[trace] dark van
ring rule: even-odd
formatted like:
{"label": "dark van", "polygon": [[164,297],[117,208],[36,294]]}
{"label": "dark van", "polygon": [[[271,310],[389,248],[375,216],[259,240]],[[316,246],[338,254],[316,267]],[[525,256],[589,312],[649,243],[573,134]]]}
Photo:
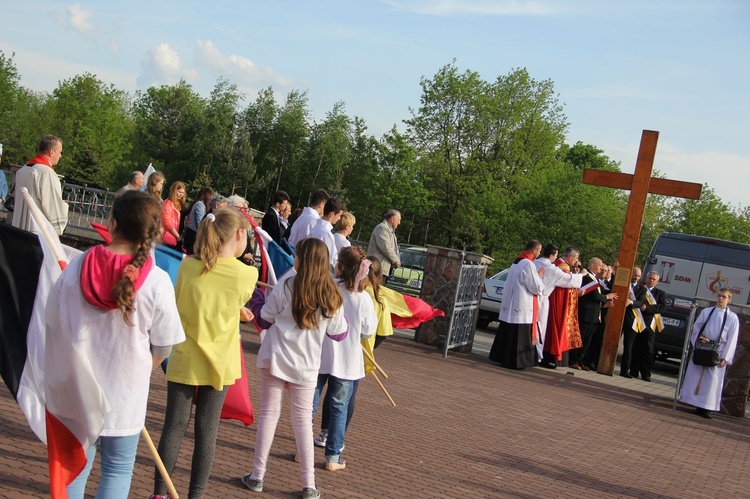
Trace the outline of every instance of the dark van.
{"label": "dark van", "polygon": [[750,306],[750,245],[713,238],[675,233],[662,233],[657,239],[650,253],[643,272],[643,278],[651,271],[657,272],[660,278],[657,287],[667,293],[667,306],[662,316],[665,327],[664,331],[656,335],[655,347],[658,359],[680,358],[686,332],[688,315],[693,302],[696,298],[714,301],[716,291],[722,288],[730,289],[733,295],[732,306]]}

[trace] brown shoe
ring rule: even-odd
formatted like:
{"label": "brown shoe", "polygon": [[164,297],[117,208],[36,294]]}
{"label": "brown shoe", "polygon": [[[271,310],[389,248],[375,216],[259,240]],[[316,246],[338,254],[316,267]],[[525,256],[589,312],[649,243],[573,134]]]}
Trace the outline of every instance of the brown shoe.
{"label": "brown shoe", "polygon": [[578,370],[582,370],[582,366],[581,366],[577,364],[571,364],[570,363],[569,368]]}
{"label": "brown shoe", "polygon": [[579,368],[583,371],[590,371],[590,367],[589,369],[588,367],[584,365],[580,365]]}

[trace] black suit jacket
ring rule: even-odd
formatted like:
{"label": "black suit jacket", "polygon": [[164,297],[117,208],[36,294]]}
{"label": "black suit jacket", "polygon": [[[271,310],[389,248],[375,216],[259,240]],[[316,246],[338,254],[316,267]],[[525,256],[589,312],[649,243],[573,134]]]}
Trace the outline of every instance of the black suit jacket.
{"label": "black suit jacket", "polygon": [[266,231],[277,244],[281,245],[281,239],[284,235],[285,231],[279,220],[279,215],[273,208],[269,208],[262,220],[261,224],[261,228]]}
{"label": "black suit jacket", "polygon": [[[648,304],[646,293],[647,288],[643,285],[643,298],[641,302],[638,302],[638,306],[645,304],[646,308],[642,312],[646,329],[650,331],[652,330],[650,326],[654,315],[658,313],[661,314],[666,307],[666,293],[655,286],[651,291],[652,294],[657,304],[653,305]],[[634,302],[634,306],[636,306],[636,302]]]}
{"label": "black suit jacket", "polygon": [[633,307],[638,308],[647,301],[645,296],[646,288],[637,282],[633,290],[635,297],[633,304],[626,307],[625,318],[623,324],[623,330],[632,330],[632,326],[635,319],[635,315],[633,311]]}
{"label": "black suit jacket", "polygon": [[[579,298],[578,308],[579,322],[582,323],[599,323],[601,307],[607,300],[606,294],[601,292],[601,285],[592,291],[584,295]],[[591,275],[587,273],[583,278],[582,287],[592,282],[596,277],[592,279]]]}

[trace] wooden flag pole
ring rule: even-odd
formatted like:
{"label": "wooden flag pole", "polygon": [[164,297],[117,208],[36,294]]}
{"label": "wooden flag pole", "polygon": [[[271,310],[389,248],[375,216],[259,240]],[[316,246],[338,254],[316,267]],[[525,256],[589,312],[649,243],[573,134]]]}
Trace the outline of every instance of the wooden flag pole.
{"label": "wooden flag pole", "polygon": [[362,345],[362,350],[364,354],[377,370],[383,375],[385,379],[388,379],[388,376],[384,371],[378,364],[368,350],[363,346]]}
{"label": "wooden flag pole", "polygon": [[374,371],[370,371],[370,373],[386,396],[394,408],[397,405],[390,395],[385,387],[382,383],[377,376]]}
{"label": "wooden flag pole", "polygon": [[175,499],[179,499],[179,496],[169,475],[148,432],[146,427],[144,426],[141,431],[141,435],[146,442],[152,454],[155,463],[164,481],[167,486],[170,497]]}
{"label": "wooden flag pole", "polygon": [[[28,190],[24,186],[21,193],[28,208],[40,231],[42,236],[45,238],[60,266],[63,270],[67,264],[67,258],[65,254],[60,252],[59,246],[55,243],[54,235],[49,232],[48,221],[29,194]],[[144,425],[140,433],[145,439],[152,453],[152,456],[168,488],[169,492],[174,499],[180,499],[158,453]]]}

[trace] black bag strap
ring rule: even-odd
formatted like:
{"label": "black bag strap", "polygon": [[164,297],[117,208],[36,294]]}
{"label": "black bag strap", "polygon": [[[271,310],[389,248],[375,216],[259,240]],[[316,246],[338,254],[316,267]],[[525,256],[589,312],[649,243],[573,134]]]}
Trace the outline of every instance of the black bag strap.
{"label": "black bag strap", "polygon": [[[717,343],[720,343],[723,336],[728,314],[728,308],[727,308],[724,315],[720,331],[720,335],[718,339],[717,338]],[[717,307],[713,306],[706,320],[703,324],[700,330],[696,342],[701,337],[704,330],[712,315]]]}

